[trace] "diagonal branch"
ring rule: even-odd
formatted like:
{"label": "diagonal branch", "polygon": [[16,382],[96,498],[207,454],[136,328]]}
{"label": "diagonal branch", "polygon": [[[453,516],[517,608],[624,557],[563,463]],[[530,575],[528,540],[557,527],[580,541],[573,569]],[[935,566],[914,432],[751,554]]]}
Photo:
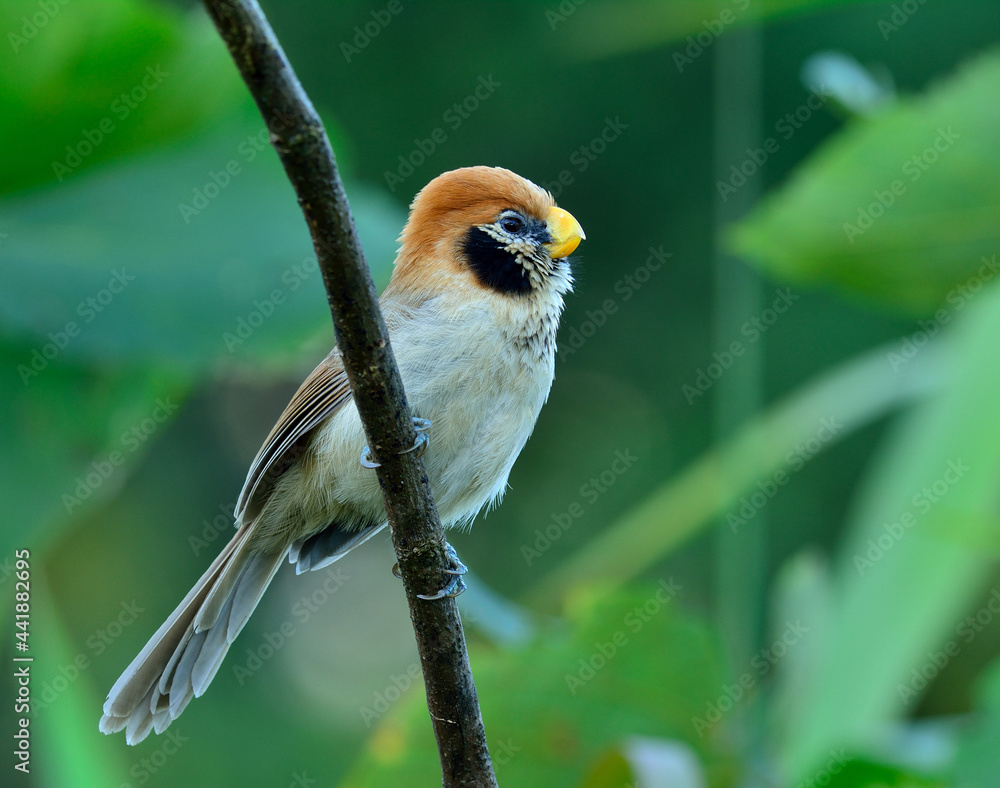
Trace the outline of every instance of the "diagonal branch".
{"label": "diagonal branch", "polygon": [[414,452],[402,454],[417,438],[373,284],[359,241],[331,147],[320,118],[299,83],[261,9],[254,0],[205,0],[205,4],[271,132],[271,140],[296,192],[310,230],[331,309],[336,337],[372,453],[382,464],[377,470],[422,664],[427,697],[446,786],[496,786],[462,629],[455,599],[426,601],[415,598],[418,593],[433,593],[441,587],[445,569],[444,536],[422,461]]}

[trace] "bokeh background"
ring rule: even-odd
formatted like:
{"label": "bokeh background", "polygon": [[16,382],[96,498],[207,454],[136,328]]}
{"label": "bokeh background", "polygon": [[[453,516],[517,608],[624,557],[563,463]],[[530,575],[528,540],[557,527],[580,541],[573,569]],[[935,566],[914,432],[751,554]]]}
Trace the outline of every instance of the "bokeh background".
{"label": "bokeh background", "polygon": [[[549,188],[587,229],[561,330],[556,383],[501,507],[451,539],[475,576],[461,601],[499,783],[509,786],[1000,786],[1000,579],[997,574],[1000,449],[1000,260],[1000,5],[994,2],[768,0],[508,3],[320,2],[263,3],[296,71],[328,124],[373,272],[385,284],[409,200],[438,172],[471,164],[503,165]],[[406,612],[387,539],[375,540],[326,572],[302,577],[282,571],[208,692],[162,735],[133,748],[96,730],[107,689],[229,537],[230,513],[250,461],[292,391],[332,343],[331,324],[305,226],[258,116],[212,26],[195,2],[7,0],[0,8],[0,452],[4,785],[60,786],[431,785],[440,780]],[[30,551],[31,775],[13,771],[15,618],[15,549]]]}

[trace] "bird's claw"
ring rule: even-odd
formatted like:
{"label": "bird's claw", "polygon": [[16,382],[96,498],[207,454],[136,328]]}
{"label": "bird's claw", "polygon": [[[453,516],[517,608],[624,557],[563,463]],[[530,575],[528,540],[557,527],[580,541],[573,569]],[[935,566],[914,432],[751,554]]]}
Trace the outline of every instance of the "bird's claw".
{"label": "bird's claw", "polygon": [[453,598],[458,596],[467,590],[467,586],[460,576],[454,576],[446,586],[433,595],[426,595],[418,594],[417,598],[428,601],[434,601],[446,598]]}
{"label": "bird's claw", "polygon": [[433,601],[449,597],[454,598],[464,592],[467,588],[462,576],[468,572],[468,568],[460,561],[454,548],[446,541],[445,546],[446,557],[450,566],[443,571],[452,577],[445,586],[434,594],[430,595],[417,594],[418,599]]}
{"label": "bird's claw", "polygon": [[[445,546],[446,554],[450,567],[445,569],[445,573],[452,576],[451,580],[443,588],[433,595],[417,595],[419,599],[431,601],[449,597],[455,597],[462,593],[466,590],[466,585],[461,576],[468,572],[468,568],[460,561],[454,548],[446,542]],[[400,579],[403,579],[397,562],[392,568],[393,575]]]}
{"label": "bird's claw", "polygon": [[414,443],[410,448],[399,453],[402,454],[415,452],[418,457],[423,455],[429,443],[429,437],[424,433],[418,431]]}
{"label": "bird's claw", "polygon": [[[429,443],[429,438],[426,434],[432,424],[430,420],[421,418],[413,417],[412,421],[417,434],[413,445],[408,449],[404,450],[399,454],[404,454],[416,451],[418,457],[423,455]],[[361,466],[367,469],[376,469],[382,465],[372,457],[370,448],[367,444],[363,449],[359,461]]]}

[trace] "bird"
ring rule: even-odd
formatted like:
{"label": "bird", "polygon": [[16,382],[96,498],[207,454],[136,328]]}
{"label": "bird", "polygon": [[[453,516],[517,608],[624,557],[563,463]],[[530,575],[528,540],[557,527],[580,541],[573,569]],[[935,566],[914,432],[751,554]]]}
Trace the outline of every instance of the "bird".
{"label": "bird", "polygon": [[[466,527],[481,510],[500,501],[514,462],[531,434],[554,379],[557,329],[573,279],[570,257],[586,234],[576,219],[557,205],[550,193],[508,169],[476,165],[454,170],[432,179],[413,199],[388,285],[379,300],[404,387],[425,450],[424,463],[443,526]],[[110,689],[99,726],[106,735],[124,730],[130,746],[164,731],[208,686],[280,566],[287,560],[301,573],[326,567],[388,526],[382,497],[340,353],[335,346],[299,387],[254,458],[235,508],[235,535]],[[430,599],[459,593],[465,585],[454,581]],[[456,576],[465,570],[452,550]]]}

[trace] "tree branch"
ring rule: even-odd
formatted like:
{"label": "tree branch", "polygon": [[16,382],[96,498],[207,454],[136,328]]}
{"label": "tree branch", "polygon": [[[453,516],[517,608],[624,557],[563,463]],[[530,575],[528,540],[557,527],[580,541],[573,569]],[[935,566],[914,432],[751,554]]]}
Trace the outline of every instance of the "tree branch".
{"label": "tree branch", "polygon": [[271,139],[297,195],[311,234],[332,313],[336,337],[372,453],[381,464],[377,471],[413,624],[424,675],[428,707],[438,745],[445,786],[496,786],[460,619],[454,598],[426,602],[415,597],[417,593],[432,594],[445,583],[445,539],[422,460],[414,453],[400,453],[413,445],[416,435],[371,276],[363,254],[329,140],[320,119],[298,81],[264,15],[255,0],[203,0],[271,132]]}

